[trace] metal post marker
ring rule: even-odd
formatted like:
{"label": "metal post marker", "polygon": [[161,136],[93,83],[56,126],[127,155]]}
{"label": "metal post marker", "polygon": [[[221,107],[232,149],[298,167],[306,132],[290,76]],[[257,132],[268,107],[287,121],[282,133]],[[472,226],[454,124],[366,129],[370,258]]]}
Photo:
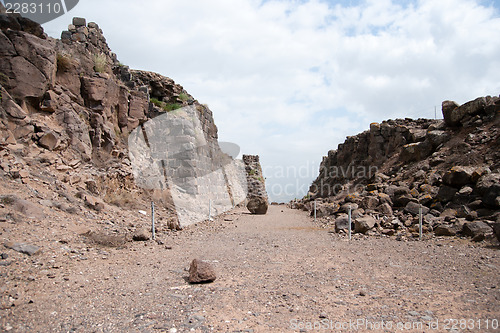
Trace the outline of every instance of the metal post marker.
{"label": "metal post marker", "polygon": [[211,198],[209,201],[209,205],[208,220],[210,221],[212,220],[211,215]]}
{"label": "metal post marker", "polygon": [[314,222],[316,222],[316,201],[314,201]]}
{"label": "metal post marker", "polygon": [[151,204],[151,208],[152,222],[152,239],[155,240],[155,214],[154,203],[152,200]]}
{"label": "metal post marker", "polygon": [[419,240],[422,240],[423,219],[422,216],[422,205],[420,205],[419,210]]}
{"label": "metal post marker", "polygon": [[351,239],[352,232],[351,228],[352,230],[351,223],[351,206],[349,206],[348,211],[348,230],[349,242]]}

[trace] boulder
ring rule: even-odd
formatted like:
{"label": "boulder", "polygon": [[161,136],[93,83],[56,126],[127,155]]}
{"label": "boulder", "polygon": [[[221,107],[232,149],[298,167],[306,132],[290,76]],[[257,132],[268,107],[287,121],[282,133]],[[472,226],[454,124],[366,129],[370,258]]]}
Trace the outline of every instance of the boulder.
{"label": "boulder", "polygon": [[3,104],[5,110],[8,115],[13,118],[21,120],[26,118],[27,117],[27,113],[16,103],[12,100],[5,90],[2,87],[2,99],[6,98]]}
{"label": "boulder", "polygon": [[86,19],[84,18],[78,17],[74,17],[72,21],[72,25],[73,25],[78,28],[79,27],[86,26]]}
{"label": "boulder", "polygon": [[500,242],[500,222],[495,222],[497,223],[493,223],[493,230],[496,237],[499,242]]}
{"label": "boulder", "polygon": [[475,222],[471,222],[465,223],[462,229],[462,233],[467,236],[469,236],[473,238],[475,238],[481,235],[483,236],[482,238],[484,239],[484,236],[492,232],[492,228],[485,222],[481,221],[473,221]]}
{"label": "boulder", "polygon": [[449,126],[455,126],[454,118],[452,116],[453,113],[456,108],[460,105],[453,101],[452,101],[447,100],[442,102],[442,112],[445,123]]}
{"label": "boulder", "polygon": [[444,184],[458,188],[463,186],[472,182],[472,177],[474,173],[475,169],[471,167],[455,166],[450,169],[450,170],[446,172],[442,179]]}
{"label": "boulder", "polygon": [[267,213],[268,208],[268,204],[267,200],[261,197],[254,197],[249,200],[247,204],[247,209],[253,214],[263,215]]}
{"label": "boulder", "polygon": [[55,149],[56,148],[59,141],[57,136],[51,131],[47,132],[39,139],[38,144],[42,147],[46,149],[51,151]]}
{"label": "boulder", "polygon": [[340,211],[343,212],[348,213],[349,211],[349,209],[351,209],[351,213],[359,208],[359,205],[355,203],[349,202],[344,204],[340,207]]}
{"label": "boulder", "polygon": [[147,228],[142,228],[138,229],[133,233],[132,238],[135,241],[145,241],[149,240],[150,236],[150,230]]}
{"label": "boulder", "polygon": [[90,208],[97,211],[101,211],[105,206],[103,201],[99,198],[89,195],[85,195],[84,202],[85,200],[85,205]]}
{"label": "boulder", "polygon": [[448,132],[444,131],[436,130],[431,131],[427,132],[427,138],[431,143],[434,148],[436,148],[442,144],[443,144],[448,141],[451,137],[451,136]]}
{"label": "boulder", "polygon": [[341,231],[342,230],[348,230],[349,227],[348,216],[347,214],[340,214],[335,220],[335,230],[337,233]]}
{"label": "boulder", "polygon": [[214,269],[210,263],[198,259],[194,259],[191,263],[189,270],[189,276],[188,281],[193,284],[202,283],[214,282],[216,278],[216,274]]}
{"label": "boulder", "polygon": [[454,236],[460,231],[458,226],[450,224],[441,224],[434,228],[434,232],[436,236]]}
{"label": "boulder", "polygon": [[362,207],[365,209],[370,209],[372,210],[376,208],[379,204],[379,199],[375,196],[368,196],[364,198],[362,202]]}
{"label": "boulder", "polygon": [[439,189],[437,196],[436,194],[436,199],[440,201],[445,203],[451,201],[457,192],[458,191],[457,189],[446,185],[442,185]]}
{"label": "boulder", "polygon": [[4,244],[5,247],[21,253],[26,254],[30,256],[40,253],[41,249],[40,247],[34,245],[22,243],[14,243],[8,242]]}
{"label": "boulder", "polygon": [[429,212],[430,209],[428,207],[422,206],[420,204],[413,202],[408,202],[404,209],[405,212],[410,213],[413,215],[419,215],[420,209],[421,206],[422,208],[422,214],[425,215]]}
{"label": "boulder", "polygon": [[432,144],[427,139],[426,141],[408,144],[403,146],[400,155],[400,161],[404,162],[404,163],[420,161],[424,159],[430,155],[433,151]]}
{"label": "boulder", "polygon": [[375,226],[377,222],[373,217],[369,216],[363,216],[365,217],[360,217],[355,219],[354,224],[355,228],[355,232],[364,233],[365,233],[370,230]]}
{"label": "boulder", "polygon": [[485,97],[479,97],[460,106],[453,108],[453,104],[448,101],[443,102],[442,106],[443,114],[445,121],[448,126],[459,126],[464,124],[467,120],[476,115],[484,112],[485,108],[487,104]]}
{"label": "boulder", "polygon": [[500,173],[491,173],[483,176],[479,179],[476,185],[476,189],[481,196],[483,203],[494,208],[499,208],[500,201],[497,199],[500,195]]}
{"label": "boulder", "polygon": [[393,214],[393,210],[390,204],[386,203],[382,203],[377,209],[378,211],[386,216],[392,216]]}

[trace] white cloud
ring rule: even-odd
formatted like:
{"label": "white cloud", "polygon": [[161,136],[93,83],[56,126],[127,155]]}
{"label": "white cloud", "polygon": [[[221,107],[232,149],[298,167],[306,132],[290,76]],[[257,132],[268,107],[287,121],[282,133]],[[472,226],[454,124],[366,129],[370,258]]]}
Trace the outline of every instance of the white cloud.
{"label": "white cloud", "polygon": [[[398,117],[433,117],[436,105],[440,117],[440,102],[445,99],[453,99],[461,103],[482,95],[500,93],[500,42],[497,35],[500,30],[499,8],[483,6],[481,2],[469,0],[427,0],[400,2],[381,0],[354,1],[352,6],[332,1],[311,0],[307,1],[282,0],[278,1],[239,0],[133,1],[109,1],[85,0],[70,13],[99,23],[110,45],[122,62],[134,68],[152,70],[173,78],[203,103],[207,103],[213,109],[221,140],[241,144],[244,153],[260,154],[262,162],[270,166],[298,166],[320,161],[329,149],[334,149],[348,135],[353,135],[368,128],[369,122]],[[65,16],[45,25],[47,31],[57,37],[69,22],[69,17]],[[268,185],[283,184],[290,180],[268,178]],[[309,183],[311,176],[301,182]]]}

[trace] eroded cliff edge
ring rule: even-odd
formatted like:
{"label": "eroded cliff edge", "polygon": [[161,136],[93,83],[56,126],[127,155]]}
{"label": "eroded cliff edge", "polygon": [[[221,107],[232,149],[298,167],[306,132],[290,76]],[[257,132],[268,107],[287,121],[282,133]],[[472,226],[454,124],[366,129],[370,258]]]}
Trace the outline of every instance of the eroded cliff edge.
{"label": "eroded cliff edge", "polygon": [[[201,177],[230,163],[232,159],[221,151],[212,112],[207,105],[201,104],[182,87],[171,79],[156,73],[130,69],[119,62],[116,55],[111,51],[99,26],[82,18],[75,18],[58,40],[48,37],[39,25],[19,16],[0,14],[0,88],[1,92],[0,115],[0,175],[34,190],[33,200],[43,200],[48,207],[71,213],[84,213],[88,210],[101,211],[110,206],[134,210],[147,208],[151,200],[160,206],[164,227],[175,229],[181,227],[172,195],[168,188],[146,188],[137,186],[133,173],[133,164],[129,157],[128,140],[131,132],[152,120],[184,108],[193,112],[201,133],[187,133],[187,143],[197,155],[175,166],[175,174],[193,178]],[[223,173],[221,189],[225,200],[234,205],[235,201],[228,174]],[[210,161],[205,169],[193,172],[193,159]],[[202,148],[192,145],[201,136],[203,140]],[[40,180],[48,189],[38,189]]]}

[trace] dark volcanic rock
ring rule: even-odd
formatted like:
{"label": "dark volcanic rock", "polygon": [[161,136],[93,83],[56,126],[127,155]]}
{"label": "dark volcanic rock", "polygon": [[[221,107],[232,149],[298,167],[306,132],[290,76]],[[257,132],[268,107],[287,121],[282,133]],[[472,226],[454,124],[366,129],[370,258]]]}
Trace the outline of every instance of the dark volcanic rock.
{"label": "dark volcanic rock", "polygon": [[441,224],[442,225],[438,225],[434,230],[435,235],[438,236],[454,236],[459,232],[459,228],[455,225]]}
{"label": "dark volcanic rock", "polygon": [[481,195],[483,202],[489,206],[499,208],[499,202],[497,199],[500,195],[500,173],[492,173],[483,176],[480,178],[476,186],[476,188]]}
{"label": "dark volcanic rock", "polygon": [[215,281],[216,277],[215,271],[210,263],[198,259],[194,259],[191,263],[189,271],[189,280],[188,278],[189,283],[206,283]]}
{"label": "dark volcanic rock", "polygon": [[354,224],[355,228],[355,232],[364,233],[365,233],[370,230],[376,225],[376,221],[373,217],[369,216],[363,216],[365,217],[360,217],[356,219],[355,218]]}
{"label": "dark volcanic rock", "polygon": [[268,208],[268,204],[267,200],[261,197],[257,197],[249,200],[247,204],[247,208],[252,214],[256,214],[263,215],[267,213]]}
{"label": "dark volcanic rock", "polygon": [[484,240],[484,235],[485,235],[492,232],[492,228],[486,223],[481,221],[477,221],[473,222],[465,223],[461,232],[465,235],[475,238],[481,235],[482,235]]}

